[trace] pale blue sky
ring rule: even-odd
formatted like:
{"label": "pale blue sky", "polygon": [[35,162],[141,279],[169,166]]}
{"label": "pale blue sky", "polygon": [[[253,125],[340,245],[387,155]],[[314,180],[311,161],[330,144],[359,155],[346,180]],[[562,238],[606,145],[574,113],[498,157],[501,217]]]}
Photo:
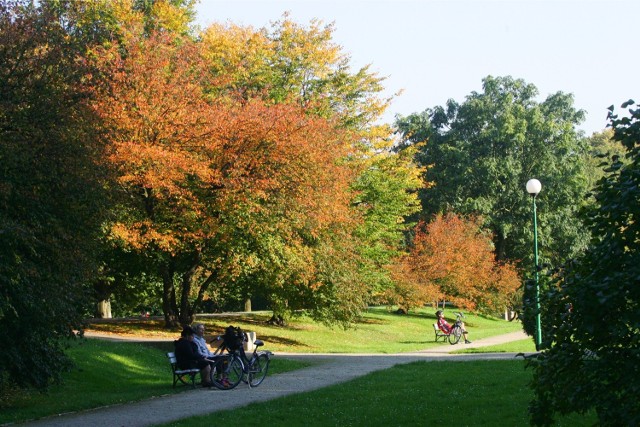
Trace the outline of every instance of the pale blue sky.
{"label": "pale blue sky", "polygon": [[354,68],[369,64],[379,75],[388,77],[384,84],[389,95],[403,89],[403,94],[393,102],[384,118],[391,123],[396,114],[406,115],[445,103],[450,97],[461,103],[472,91],[482,91],[481,80],[488,75],[521,78],[537,87],[540,93],[539,101],[558,91],[574,94],[576,107],[587,111],[587,119],[580,127],[587,135],[605,128],[607,107],[613,103],[617,108],[630,97],[640,104],[640,56],[637,43],[640,21],[640,0],[568,0],[562,1],[540,0],[483,1],[385,0],[288,0],[200,0],[198,7],[198,22],[203,26],[216,21],[263,27],[279,19],[285,11],[290,12],[290,18],[305,26],[313,17],[335,25],[334,39],[351,57]]}

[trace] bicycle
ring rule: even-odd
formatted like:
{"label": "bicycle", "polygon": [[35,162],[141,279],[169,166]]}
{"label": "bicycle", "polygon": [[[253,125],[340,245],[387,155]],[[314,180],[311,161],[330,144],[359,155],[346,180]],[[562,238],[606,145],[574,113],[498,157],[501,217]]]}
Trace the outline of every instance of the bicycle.
{"label": "bicycle", "polygon": [[[229,390],[235,388],[241,381],[248,384],[251,387],[257,387],[263,382],[267,374],[271,357],[273,353],[269,351],[258,351],[258,348],[264,345],[263,341],[256,339],[254,342],[254,349],[249,359],[246,354],[241,344],[247,341],[246,333],[242,333],[243,337],[241,342],[235,344],[224,341],[220,347],[216,350],[211,371],[211,381],[216,388],[223,390]],[[223,354],[225,350],[229,354]]]}
{"label": "bicycle", "polygon": [[463,335],[462,320],[465,317],[463,313],[459,312],[454,314],[456,314],[456,320],[451,330],[448,335],[449,344],[454,345],[458,343]]}

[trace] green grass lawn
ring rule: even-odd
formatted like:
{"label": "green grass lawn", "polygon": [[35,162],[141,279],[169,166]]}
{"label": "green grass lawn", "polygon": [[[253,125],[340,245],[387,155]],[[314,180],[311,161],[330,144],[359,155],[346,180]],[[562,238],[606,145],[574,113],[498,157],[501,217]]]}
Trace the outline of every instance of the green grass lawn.
{"label": "green grass lawn", "polygon": [[[345,330],[339,327],[330,327],[316,323],[305,317],[293,319],[286,328],[267,324],[271,312],[257,312],[238,315],[218,316],[200,316],[197,321],[204,323],[207,329],[206,335],[209,339],[221,334],[228,325],[240,326],[243,330],[256,332],[258,338],[265,342],[265,348],[275,352],[334,353],[389,353],[408,352],[446,345],[441,341],[435,344],[432,324],[437,320],[433,309],[421,309],[413,311],[406,315],[401,315],[384,307],[376,307],[370,309],[351,329]],[[158,319],[133,319],[116,323],[112,321],[92,324],[89,329],[96,332],[115,331],[122,334],[153,336],[165,338],[178,338],[179,330],[167,331],[162,328],[162,321]],[[468,330],[474,340],[521,330],[521,324],[517,322],[509,322],[495,318],[467,314],[465,321]],[[453,310],[444,313],[451,322],[454,318]]]}
{"label": "green grass lawn", "polygon": [[[0,424],[22,421],[61,413],[70,412],[179,392],[185,388],[172,389],[171,384],[171,371],[165,353],[173,349],[172,341],[141,344],[87,339],[72,344],[68,352],[75,362],[75,367],[64,375],[64,384],[52,386],[46,393],[24,392],[16,395],[0,409]],[[434,343],[431,324],[436,320],[431,310],[421,310],[408,315],[399,315],[382,307],[370,310],[353,329],[330,328],[303,318],[293,320],[287,328],[267,325],[268,313],[252,313],[229,316],[204,317],[198,320],[206,324],[210,335],[218,334],[229,324],[240,326],[247,331],[256,331],[259,338],[265,341],[265,348],[276,353],[269,370],[269,376],[306,365],[278,356],[278,352],[287,351],[295,352],[396,353],[450,345],[442,342]],[[176,331],[164,331],[157,320],[145,320],[125,321],[113,320],[99,324],[94,330],[144,337],[177,338]],[[470,315],[467,319],[467,326],[475,339],[511,332],[521,329],[519,324],[502,320]],[[528,351],[526,342],[509,350],[494,351]],[[388,387],[387,383],[376,385],[382,389]],[[409,383],[392,381],[393,384],[404,385]]]}
{"label": "green grass lawn", "polygon": [[[351,381],[314,391],[284,397],[266,402],[251,404],[241,410],[218,411],[213,415],[195,417],[167,424],[172,427],[207,427],[213,425],[228,425],[261,426],[265,425],[314,427],[318,426],[423,426],[427,425],[448,426],[528,426],[528,405],[533,395],[527,385],[531,379],[531,372],[524,369],[524,360],[445,362],[416,362],[369,374]],[[594,425],[596,418],[592,415],[566,417],[557,421],[556,426],[575,426]]]}
{"label": "green grass lawn", "polygon": [[[172,388],[172,372],[165,353],[172,348],[172,343],[143,344],[122,342],[116,342],[88,339],[72,345],[68,352],[75,362],[75,367],[64,375],[64,383],[52,386],[46,393],[34,392],[25,392],[15,395],[7,407],[0,407],[0,424],[23,421],[47,416],[133,401],[180,392],[188,389],[187,385]],[[301,368],[310,365],[303,362],[275,358],[270,365],[269,375]]]}
{"label": "green grass lawn", "polygon": [[470,348],[454,351],[453,353],[498,353],[533,353],[536,351],[535,344],[532,339],[525,339],[497,345],[475,348]]}

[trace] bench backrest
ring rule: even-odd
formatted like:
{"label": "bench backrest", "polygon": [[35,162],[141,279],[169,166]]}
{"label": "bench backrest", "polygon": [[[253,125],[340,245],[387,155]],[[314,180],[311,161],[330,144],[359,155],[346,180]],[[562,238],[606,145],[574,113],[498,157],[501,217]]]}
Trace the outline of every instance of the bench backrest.
{"label": "bench backrest", "polygon": [[171,364],[175,366],[177,362],[177,360],[174,352],[169,352],[168,351],[167,356]]}
{"label": "bench backrest", "polygon": [[449,332],[443,331],[436,322],[433,325],[435,332],[441,334],[445,335],[449,335]]}

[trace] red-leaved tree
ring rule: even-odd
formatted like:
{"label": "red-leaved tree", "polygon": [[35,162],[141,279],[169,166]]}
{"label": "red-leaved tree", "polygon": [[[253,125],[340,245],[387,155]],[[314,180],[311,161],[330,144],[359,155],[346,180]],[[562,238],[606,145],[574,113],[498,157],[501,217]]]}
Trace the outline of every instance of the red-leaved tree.
{"label": "red-leaved tree", "polygon": [[436,215],[430,223],[420,223],[417,227],[411,251],[401,259],[396,271],[398,303],[406,308],[429,302],[445,300],[465,309],[486,312],[497,312],[507,305],[510,298],[519,285],[520,281],[515,266],[496,262],[491,236],[482,230],[478,219],[464,219],[454,214]]}

